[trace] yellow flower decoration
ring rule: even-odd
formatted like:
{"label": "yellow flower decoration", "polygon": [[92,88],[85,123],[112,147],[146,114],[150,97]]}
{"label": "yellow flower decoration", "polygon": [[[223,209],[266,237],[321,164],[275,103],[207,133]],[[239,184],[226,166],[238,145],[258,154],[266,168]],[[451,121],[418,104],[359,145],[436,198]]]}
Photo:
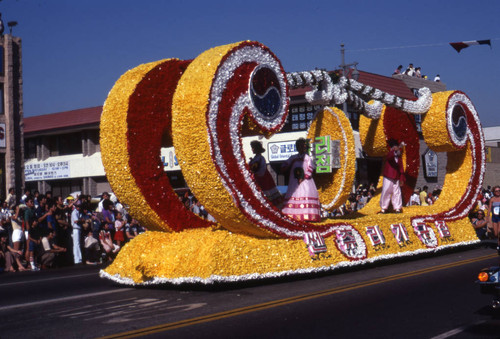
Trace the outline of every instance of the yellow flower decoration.
{"label": "yellow flower decoration", "polygon": [[316,174],[314,179],[320,196],[320,201],[323,207],[328,210],[333,210],[345,203],[349,196],[355,176],[355,166],[356,156],[353,131],[349,120],[340,109],[333,107],[331,108],[326,108],[320,112],[310,126],[308,134],[308,138],[312,140],[319,136],[330,135],[332,140],[340,140],[340,162],[342,167],[336,170],[332,173],[320,174]]}
{"label": "yellow flower decoration", "polygon": [[451,118],[452,119],[451,115],[454,114],[453,109],[455,107],[449,107],[449,98],[456,91],[448,91],[444,92],[433,93],[433,103],[430,109],[423,117],[422,123],[421,125],[424,138],[429,148],[437,152],[450,152],[462,149],[464,145],[458,146],[454,141],[454,135]]}
{"label": "yellow flower decoration", "polygon": [[149,71],[167,60],[161,60],[154,62],[145,64],[138,66],[122,75],[111,90],[103,107],[103,112],[101,117],[100,132],[100,141],[102,161],[105,169],[107,178],[114,192],[122,201],[130,206],[130,213],[150,228],[154,229],[170,231],[170,227],[162,221],[160,217],[155,213],[147,203],[138,187],[130,170],[129,161],[127,131],[128,131],[127,118],[129,101],[128,100],[135,90],[137,85]]}
{"label": "yellow flower decoration", "polygon": [[269,232],[258,228],[246,218],[235,204],[232,196],[227,191],[212,160],[208,129],[206,123],[208,106],[210,102],[210,95],[214,79],[219,66],[223,60],[234,48],[238,47],[242,43],[237,43],[213,48],[201,54],[190,64],[179,82],[173,101],[173,119],[172,124],[174,145],[177,157],[185,179],[194,194],[219,223],[229,230],[262,237],[269,237],[273,235]]}

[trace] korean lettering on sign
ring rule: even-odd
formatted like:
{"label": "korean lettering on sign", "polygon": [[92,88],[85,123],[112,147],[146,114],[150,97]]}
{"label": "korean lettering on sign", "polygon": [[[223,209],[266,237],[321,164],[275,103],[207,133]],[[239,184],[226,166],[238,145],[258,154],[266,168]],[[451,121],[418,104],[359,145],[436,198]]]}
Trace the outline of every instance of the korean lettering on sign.
{"label": "korean lettering on sign", "polygon": [[48,180],[52,179],[69,178],[70,176],[70,166],[68,161],[61,161],[55,162],[33,164],[29,164],[25,165],[25,181]]}
{"label": "korean lettering on sign", "polygon": [[331,140],[331,135],[327,135],[323,136],[316,137],[313,145],[313,149],[314,159],[316,167],[316,173],[331,173],[334,168],[340,168],[340,140]]}
{"label": "korean lettering on sign", "polygon": [[268,154],[270,162],[277,161],[283,161],[288,159],[292,155],[297,154],[295,145],[295,141],[286,141],[282,142],[278,142],[268,143]]}

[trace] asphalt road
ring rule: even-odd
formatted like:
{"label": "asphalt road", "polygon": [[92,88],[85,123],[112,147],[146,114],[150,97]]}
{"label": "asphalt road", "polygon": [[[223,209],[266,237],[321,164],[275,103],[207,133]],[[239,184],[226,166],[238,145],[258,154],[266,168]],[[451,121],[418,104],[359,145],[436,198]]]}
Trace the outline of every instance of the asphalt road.
{"label": "asphalt road", "polygon": [[120,337],[195,338],[431,338],[500,338],[500,312],[490,309],[491,297],[479,294],[479,288],[474,282],[481,268],[499,263],[496,252],[490,248],[479,247],[467,250],[383,265],[379,264],[317,276],[230,285],[201,286],[164,286],[157,288],[133,288],[120,286],[98,277],[98,268],[81,266],[54,270],[0,275],[0,338],[91,338],[105,336]]}

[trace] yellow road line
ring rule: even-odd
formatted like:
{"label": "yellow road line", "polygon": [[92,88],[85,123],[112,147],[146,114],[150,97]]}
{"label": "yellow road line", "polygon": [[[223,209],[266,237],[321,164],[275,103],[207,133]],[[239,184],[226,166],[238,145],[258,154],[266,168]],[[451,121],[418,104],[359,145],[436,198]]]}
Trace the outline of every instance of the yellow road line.
{"label": "yellow road line", "polygon": [[359,282],[330,289],[273,301],[263,303],[198,317],[174,322],[116,334],[104,337],[102,339],[115,338],[132,338],[147,335],[178,328],[202,323],[226,318],[285,305],[293,303],[330,295],[379,284],[396,280],[420,275],[436,271],[450,268],[498,257],[496,253],[480,257],[462,260],[457,262],[439,265],[410,272],[375,279],[363,282]]}

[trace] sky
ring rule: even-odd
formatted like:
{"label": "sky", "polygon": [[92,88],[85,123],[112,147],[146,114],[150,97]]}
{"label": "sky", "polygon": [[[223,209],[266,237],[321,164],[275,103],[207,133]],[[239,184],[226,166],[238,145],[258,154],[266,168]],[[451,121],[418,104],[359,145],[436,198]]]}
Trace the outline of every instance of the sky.
{"label": "sky", "polygon": [[[128,70],[141,64],[167,58],[192,59],[206,50],[217,46],[244,40],[259,41],[271,49],[281,61],[286,72],[311,70],[315,68],[337,69],[340,62],[340,44],[345,43],[346,63],[357,62],[360,70],[390,76],[397,66],[412,63],[432,79],[438,73],[449,90],[461,90],[470,97],[478,112],[484,127],[500,125],[497,100],[500,96],[500,1],[494,0],[371,1],[307,0],[303,1],[241,0],[222,1],[158,0],[133,1],[129,0],[0,0],[0,10],[4,22],[17,21],[18,25],[13,28],[13,35],[22,38],[23,86],[24,112],[25,117],[103,105],[110,90],[118,78]],[[472,46],[457,53],[448,42],[491,39],[492,46]]]}

